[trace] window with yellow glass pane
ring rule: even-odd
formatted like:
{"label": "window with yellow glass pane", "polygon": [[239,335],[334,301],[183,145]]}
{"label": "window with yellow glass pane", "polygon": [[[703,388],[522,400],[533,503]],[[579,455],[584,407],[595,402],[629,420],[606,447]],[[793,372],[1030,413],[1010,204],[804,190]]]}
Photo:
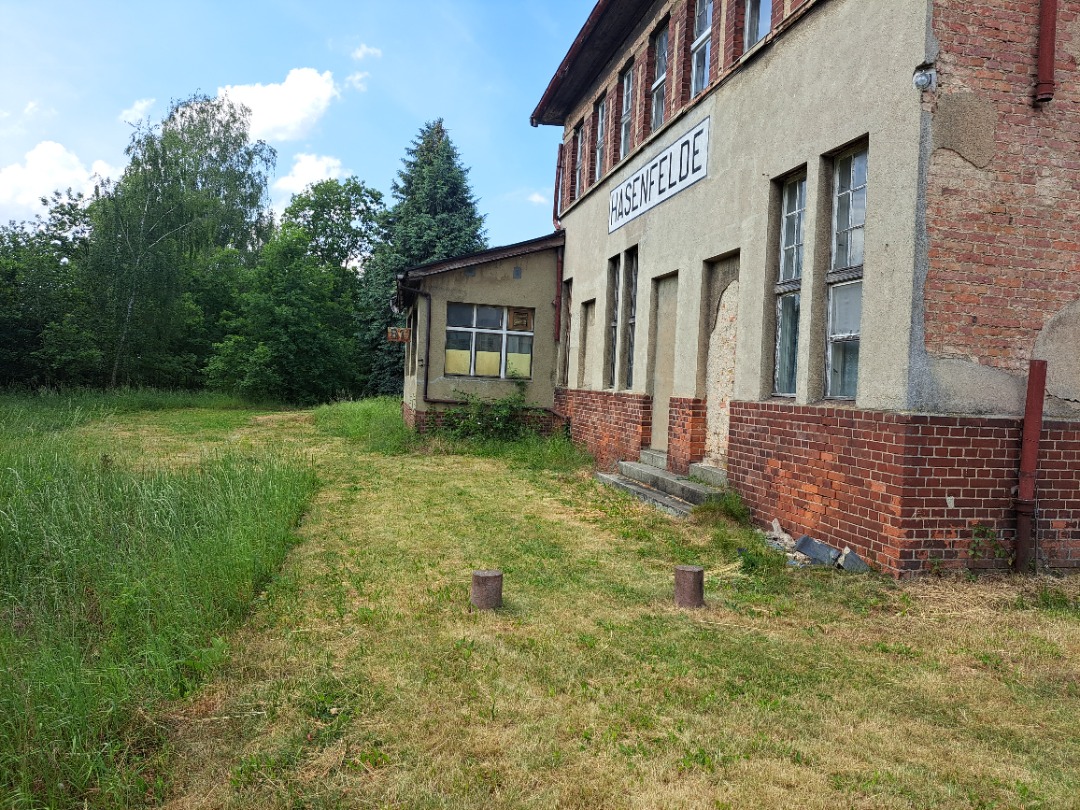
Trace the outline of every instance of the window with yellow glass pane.
{"label": "window with yellow glass pane", "polygon": [[445,375],[497,378],[531,378],[534,309],[462,303],[448,303],[445,360],[444,371]]}

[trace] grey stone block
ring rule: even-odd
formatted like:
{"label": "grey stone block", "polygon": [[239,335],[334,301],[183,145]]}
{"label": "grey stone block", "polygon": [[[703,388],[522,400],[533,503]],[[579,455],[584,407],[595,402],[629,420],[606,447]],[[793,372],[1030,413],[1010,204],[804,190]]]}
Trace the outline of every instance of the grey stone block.
{"label": "grey stone block", "polygon": [[851,548],[845,548],[843,552],[837,560],[837,566],[847,572],[854,573],[866,573],[871,570],[870,566],[864,561]]}
{"label": "grey stone block", "polygon": [[810,558],[811,562],[816,565],[835,566],[841,552],[825,544],[815,540],[804,534],[797,542],[795,549]]}

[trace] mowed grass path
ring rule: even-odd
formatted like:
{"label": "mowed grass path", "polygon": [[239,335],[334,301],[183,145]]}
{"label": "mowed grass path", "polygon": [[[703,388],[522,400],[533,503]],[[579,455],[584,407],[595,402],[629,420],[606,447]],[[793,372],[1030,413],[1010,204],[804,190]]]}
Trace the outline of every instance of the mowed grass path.
{"label": "mowed grass path", "polygon": [[[169,808],[751,808],[1060,808],[1080,806],[1080,610],[1077,583],[924,581],[899,586],[877,578],[784,570],[750,547],[741,564],[733,548],[754,543],[738,530],[714,523],[673,521],[595,485],[587,471],[531,470],[513,460],[438,452],[403,438],[389,402],[259,416],[245,426],[172,420],[167,413],[125,415],[83,430],[86,441],[108,441],[117,457],[181,463],[208,443],[286,442],[313,459],[322,487],[299,529],[301,539],[245,624],[228,638],[229,659],[198,691],[154,714],[166,743],[145,765],[166,786]],[[706,609],[686,613],[671,606],[671,566],[690,561],[706,566]],[[505,608],[494,614],[468,609],[469,572],[492,567],[505,571]]]}

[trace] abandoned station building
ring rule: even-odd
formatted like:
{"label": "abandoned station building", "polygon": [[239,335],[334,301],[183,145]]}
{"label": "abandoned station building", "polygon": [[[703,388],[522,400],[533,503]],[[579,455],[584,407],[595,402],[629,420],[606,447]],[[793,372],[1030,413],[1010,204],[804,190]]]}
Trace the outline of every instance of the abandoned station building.
{"label": "abandoned station building", "polygon": [[[1014,540],[1021,429],[1030,360],[1048,360],[1044,429],[1037,463],[1035,530],[1038,560],[1055,568],[1080,566],[1080,0],[599,0],[537,105],[531,123],[564,127],[556,177],[556,223],[566,244],[553,248],[551,285],[535,308],[534,352],[554,337],[549,368],[533,368],[554,378],[551,406],[607,470],[650,449],[664,453],[669,471],[725,476],[762,524],[777,518],[786,531],[855,549],[882,570],[900,575],[935,565],[976,564],[973,544],[1008,554]],[[504,296],[434,308],[433,335],[471,303],[518,303]]]}

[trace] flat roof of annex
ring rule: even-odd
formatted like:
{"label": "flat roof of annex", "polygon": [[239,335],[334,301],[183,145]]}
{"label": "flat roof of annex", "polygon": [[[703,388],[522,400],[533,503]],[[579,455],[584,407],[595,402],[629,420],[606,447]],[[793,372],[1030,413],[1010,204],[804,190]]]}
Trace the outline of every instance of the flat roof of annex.
{"label": "flat roof of annex", "polygon": [[653,0],[598,0],[592,11],[562,61],[530,118],[531,125],[563,125],[579,100],[605,68],[612,54],[632,32],[653,5]]}

